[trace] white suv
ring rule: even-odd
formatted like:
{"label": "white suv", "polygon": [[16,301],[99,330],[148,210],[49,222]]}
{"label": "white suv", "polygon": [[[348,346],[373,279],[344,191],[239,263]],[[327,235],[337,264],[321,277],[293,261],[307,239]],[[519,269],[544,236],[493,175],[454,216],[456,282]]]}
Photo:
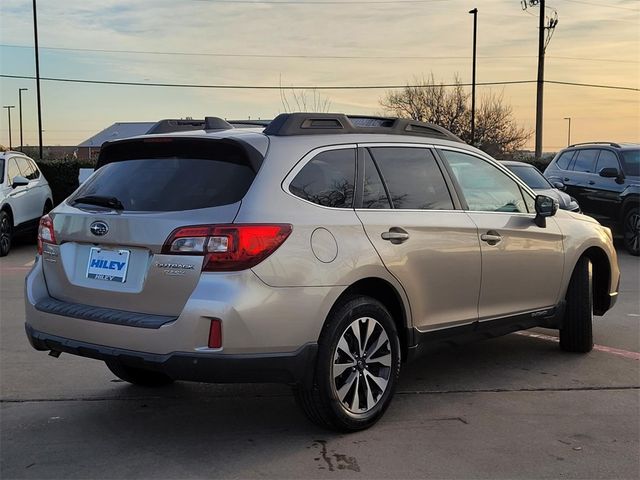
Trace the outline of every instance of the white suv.
{"label": "white suv", "polygon": [[40,217],[53,208],[52,193],[47,181],[34,161],[20,152],[7,151],[0,153],[0,256],[6,256],[9,252],[14,234],[26,231],[36,231]]}

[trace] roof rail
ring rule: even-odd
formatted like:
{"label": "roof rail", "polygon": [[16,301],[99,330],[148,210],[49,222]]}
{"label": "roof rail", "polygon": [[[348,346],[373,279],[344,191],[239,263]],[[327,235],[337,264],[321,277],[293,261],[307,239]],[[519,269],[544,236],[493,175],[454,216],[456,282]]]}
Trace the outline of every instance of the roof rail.
{"label": "roof rail", "polygon": [[235,128],[261,127],[265,127],[269,125],[272,120],[252,120],[246,119],[248,120],[227,120],[227,122]]}
{"label": "roof rail", "polygon": [[577,146],[587,145],[596,144],[596,145],[601,144],[609,145],[617,148],[621,148],[620,144],[614,142],[602,141],[591,141],[593,142],[588,142],[576,143],[569,146],[568,148],[571,148]]}
{"label": "roof rail", "polygon": [[232,129],[233,126],[221,118],[215,117],[205,117],[205,120],[197,119],[166,119],[158,121],[146,134],[159,134],[182,131],[201,130],[223,130]]}
{"label": "roof rail", "polygon": [[318,113],[289,113],[278,115],[264,130],[265,135],[285,136],[323,134],[345,134],[362,133],[383,134],[414,135],[440,138],[463,143],[461,139],[442,127],[432,124],[409,119],[390,117],[360,116],[348,116],[344,114]]}

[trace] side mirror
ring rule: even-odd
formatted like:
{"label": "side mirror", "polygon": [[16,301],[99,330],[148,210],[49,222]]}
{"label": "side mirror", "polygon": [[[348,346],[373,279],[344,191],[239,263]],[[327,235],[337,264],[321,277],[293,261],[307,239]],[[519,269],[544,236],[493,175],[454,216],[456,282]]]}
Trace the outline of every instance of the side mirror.
{"label": "side mirror", "polygon": [[617,168],[613,167],[608,167],[606,168],[602,168],[599,173],[599,176],[606,178],[617,178],[620,174]]}
{"label": "side mirror", "polygon": [[21,186],[25,186],[29,184],[29,180],[26,178],[22,176],[16,176],[13,178],[12,187],[14,189]]}
{"label": "side mirror", "polygon": [[559,181],[557,181],[552,184],[554,188],[555,188],[559,190],[564,191],[566,190],[566,187],[564,183]]}
{"label": "side mirror", "polygon": [[546,218],[550,217],[555,215],[559,207],[559,202],[553,198],[543,195],[537,195],[535,199],[535,204],[536,216],[534,220],[536,225],[542,228],[546,228]]}

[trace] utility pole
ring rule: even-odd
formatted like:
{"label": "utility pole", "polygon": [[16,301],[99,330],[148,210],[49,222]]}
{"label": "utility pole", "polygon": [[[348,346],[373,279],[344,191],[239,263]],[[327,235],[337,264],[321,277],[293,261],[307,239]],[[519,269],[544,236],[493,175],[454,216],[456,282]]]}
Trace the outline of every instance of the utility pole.
{"label": "utility pole", "polygon": [[545,49],[544,45],[545,33],[545,0],[540,0],[539,30],[538,47],[538,61],[537,84],[536,117],[535,148],[535,158],[537,162],[541,160],[543,145],[543,101],[544,79],[544,61]]}
{"label": "utility pole", "polygon": [[43,159],[43,154],[42,117],[41,112],[41,95],[40,82],[39,59],[38,34],[37,29],[37,15],[36,0],[33,0],[33,11],[34,33],[35,58],[36,74],[37,103],[38,125],[39,151],[39,158]]}
{"label": "utility pole", "polygon": [[9,141],[9,150],[12,150],[12,142],[11,121],[11,109],[16,107],[12,105],[9,106],[3,106],[3,108],[6,108],[8,113],[8,121]]}
{"label": "utility pole", "polygon": [[554,9],[547,23],[545,0],[521,0],[522,10],[526,10],[528,6],[540,6],[539,20],[538,51],[537,93],[536,108],[535,158],[538,162],[541,159],[543,146],[543,110],[544,68],[545,52],[558,22],[557,13]]}
{"label": "utility pole", "polygon": [[472,75],[472,96],[471,119],[471,144],[474,145],[475,143],[475,115],[476,93],[476,55],[477,33],[477,17],[478,9],[474,8],[468,12],[473,15],[473,52]]}
{"label": "utility pole", "polygon": [[567,146],[570,146],[571,142],[571,117],[564,117],[564,120],[568,120],[568,133]]}
{"label": "utility pole", "polygon": [[20,151],[23,152],[23,132],[22,113],[22,105],[21,96],[23,91],[27,91],[29,89],[25,88],[20,88],[18,89],[19,93],[19,117],[20,139]]}

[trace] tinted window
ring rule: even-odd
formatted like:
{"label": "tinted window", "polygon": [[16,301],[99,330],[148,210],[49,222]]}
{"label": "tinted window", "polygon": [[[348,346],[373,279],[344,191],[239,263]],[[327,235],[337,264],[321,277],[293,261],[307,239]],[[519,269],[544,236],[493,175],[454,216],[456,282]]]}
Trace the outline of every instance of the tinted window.
{"label": "tinted window", "polygon": [[622,156],[624,171],[626,175],[635,176],[640,176],[640,150],[626,150],[622,152]]}
{"label": "tinted window", "polygon": [[477,211],[508,212],[519,212],[524,213],[528,211],[522,193],[518,184],[497,168],[482,159],[471,155],[450,151],[443,151],[460,185],[470,210]]}
{"label": "tinted window", "polygon": [[12,158],[8,160],[8,171],[7,173],[9,181],[10,186],[13,182],[14,177],[22,175],[19,169],[18,168],[15,158]]}
{"label": "tinted window", "polygon": [[0,159],[0,184],[4,183],[5,179],[4,172],[4,163],[5,163],[4,159]]}
{"label": "tinted window", "polygon": [[565,151],[567,152],[562,153],[558,159],[557,158],[556,165],[560,168],[566,170],[568,170],[568,168],[574,153],[574,151]]}
{"label": "tinted window", "polygon": [[619,166],[616,154],[611,151],[607,150],[601,150],[598,159],[597,166],[595,171],[600,172],[604,168],[615,168],[619,170]]}
{"label": "tinted window", "polygon": [[429,150],[422,148],[394,148],[380,147],[370,149],[373,157],[379,168],[391,196],[392,207],[398,209],[454,209],[452,200],[442,174],[433,155]]}
{"label": "tinted window", "polygon": [[364,182],[362,206],[363,208],[374,209],[380,209],[391,208],[391,206],[386,192],[378,171],[367,149],[365,150],[364,173]]}
{"label": "tinted window", "polygon": [[522,180],[532,189],[546,189],[553,188],[539,170],[533,166],[508,166],[507,168],[517,175]]}
{"label": "tinted window", "polygon": [[355,149],[341,149],[339,150],[332,150],[320,153],[304,166],[291,183],[289,189],[294,195],[319,205],[337,208],[352,208],[355,178]]}
{"label": "tinted window", "polygon": [[245,194],[254,179],[254,171],[247,165],[215,159],[167,157],[161,158],[126,160],[109,163],[98,169],[92,179],[84,183],[74,198],[90,195],[115,197],[123,203],[125,210],[142,211],[180,211],[204,208],[234,203],[240,200]]}
{"label": "tinted window", "polygon": [[579,150],[576,155],[573,166],[572,170],[580,172],[588,172],[593,173],[595,170],[595,165],[599,150]]}

